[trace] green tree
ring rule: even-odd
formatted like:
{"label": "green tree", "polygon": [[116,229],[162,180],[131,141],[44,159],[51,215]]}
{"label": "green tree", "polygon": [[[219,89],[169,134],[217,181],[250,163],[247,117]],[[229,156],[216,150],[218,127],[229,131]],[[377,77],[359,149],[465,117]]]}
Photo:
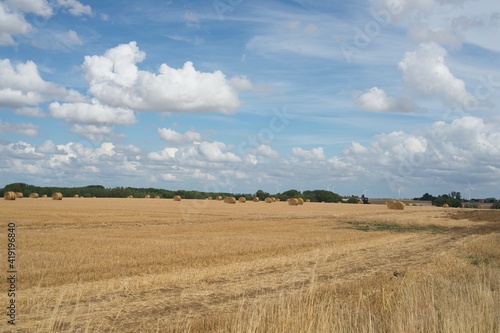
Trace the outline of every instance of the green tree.
{"label": "green tree", "polygon": [[270,196],[270,194],[259,189],[255,194],[255,197],[258,197],[260,201],[261,200],[265,200],[265,198]]}
{"label": "green tree", "polygon": [[292,198],[297,198],[302,197],[302,193],[297,190],[293,189],[286,191],[281,194],[280,199],[283,200],[289,199]]}

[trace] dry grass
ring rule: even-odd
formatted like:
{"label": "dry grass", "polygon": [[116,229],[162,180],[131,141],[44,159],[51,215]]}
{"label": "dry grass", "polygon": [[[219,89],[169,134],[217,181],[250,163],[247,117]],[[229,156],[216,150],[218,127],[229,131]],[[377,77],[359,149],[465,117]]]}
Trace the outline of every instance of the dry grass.
{"label": "dry grass", "polygon": [[[16,221],[19,259],[18,304],[18,332],[411,332],[499,332],[500,325],[500,248],[499,213],[472,210],[465,212],[451,208],[445,211],[436,207],[407,207],[405,211],[389,210],[384,205],[308,204],[301,209],[289,209],[285,202],[268,205],[240,205],[238,209],[207,200],[183,200],[179,202],[159,200],[140,200],[131,205],[124,199],[98,199],[90,201],[69,198],[60,202],[32,200],[0,203],[0,212],[6,221]],[[6,279],[1,279],[0,288],[6,290]],[[5,248],[6,237],[0,243]]]}

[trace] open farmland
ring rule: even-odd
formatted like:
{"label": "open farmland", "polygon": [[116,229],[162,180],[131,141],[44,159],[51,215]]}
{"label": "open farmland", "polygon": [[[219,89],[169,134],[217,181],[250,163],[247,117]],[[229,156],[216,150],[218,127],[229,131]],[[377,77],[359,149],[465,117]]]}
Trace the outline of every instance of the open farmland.
{"label": "open farmland", "polygon": [[[406,207],[404,211],[389,210],[383,205],[363,205],[307,203],[301,206],[290,206],[285,202],[252,202],[229,204],[214,200],[115,199],[67,198],[61,200],[24,198],[12,201],[0,200],[2,223],[2,248],[6,248],[7,222],[15,222],[17,227],[18,313],[16,331],[22,332],[353,332],[500,332],[500,212],[487,210],[445,209],[430,206]],[[1,279],[0,290],[7,290],[6,279]],[[8,304],[6,293],[1,293],[2,304]],[[5,317],[0,328],[9,332]],[[0,259],[5,264],[6,251],[2,251]]]}

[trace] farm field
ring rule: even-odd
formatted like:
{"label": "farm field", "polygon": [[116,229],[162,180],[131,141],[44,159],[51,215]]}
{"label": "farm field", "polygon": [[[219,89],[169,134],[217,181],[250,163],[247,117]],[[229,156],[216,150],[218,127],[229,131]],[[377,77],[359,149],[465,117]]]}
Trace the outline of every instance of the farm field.
{"label": "farm field", "polygon": [[[0,200],[1,231],[0,245],[6,250],[8,222],[16,223],[17,271],[17,317],[15,329],[7,324],[5,314],[0,326],[2,332],[465,332],[500,332],[500,212],[491,210],[447,209],[429,206],[407,206],[404,211],[388,210],[385,205],[365,205],[306,203],[302,206],[290,206],[285,202],[252,202],[229,204],[212,200],[123,199],[65,198],[61,201],[24,198],[13,201]],[[7,281],[2,277],[0,303],[7,305]],[[6,251],[1,251],[2,272],[7,270]]]}

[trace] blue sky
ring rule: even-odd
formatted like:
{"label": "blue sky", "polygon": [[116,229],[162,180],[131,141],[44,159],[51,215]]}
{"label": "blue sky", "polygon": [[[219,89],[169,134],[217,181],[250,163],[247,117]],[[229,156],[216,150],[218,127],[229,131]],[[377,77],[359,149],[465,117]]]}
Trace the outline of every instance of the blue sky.
{"label": "blue sky", "polygon": [[0,2],[0,150],[1,165],[0,184],[23,182],[39,185],[75,186],[92,184],[253,193],[260,188],[267,191],[330,189],[342,195],[366,195],[370,197],[415,197],[427,192],[435,195],[455,191],[466,193],[470,183],[472,197],[500,197],[500,119],[497,108],[500,102],[500,4],[495,0],[260,1],[237,0],[193,1],[147,1],[7,0]]}

